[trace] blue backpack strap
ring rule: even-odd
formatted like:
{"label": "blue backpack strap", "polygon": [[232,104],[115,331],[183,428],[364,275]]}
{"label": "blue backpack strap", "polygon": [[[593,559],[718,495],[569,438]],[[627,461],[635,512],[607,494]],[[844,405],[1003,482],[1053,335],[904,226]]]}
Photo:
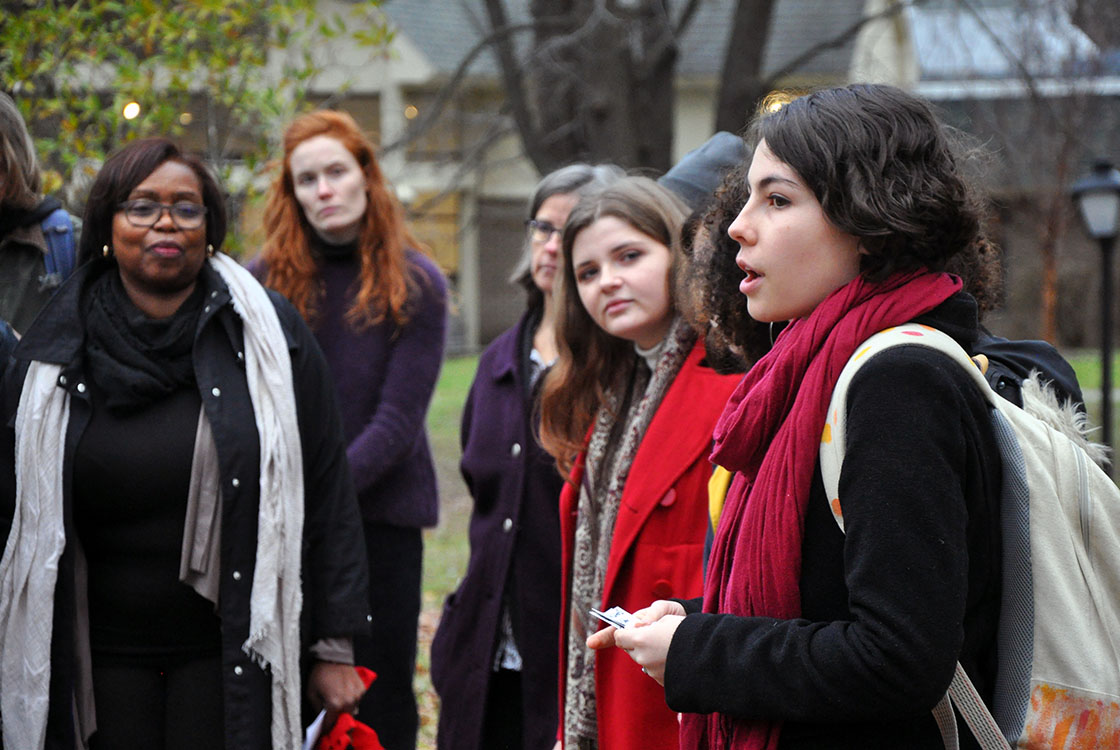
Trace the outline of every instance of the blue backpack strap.
{"label": "blue backpack strap", "polygon": [[76,264],[76,247],[73,224],[67,210],[58,208],[42,221],[41,226],[48,249],[44,260],[48,277],[56,276],[60,285],[73,271]]}

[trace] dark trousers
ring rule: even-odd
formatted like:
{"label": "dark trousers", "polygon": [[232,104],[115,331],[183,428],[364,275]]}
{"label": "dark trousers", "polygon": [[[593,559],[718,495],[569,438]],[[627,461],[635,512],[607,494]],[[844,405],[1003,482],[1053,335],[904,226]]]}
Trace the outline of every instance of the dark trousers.
{"label": "dark trousers", "polygon": [[421,577],[423,544],[421,530],[366,522],[364,528],[370,575],[370,611],[372,615],[372,638],[356,638],[354,644],[356,663],[373,670],[378,676],[361,701],[358,719],[375,729],[385,750],[415,750],[419,720],[413,684],[417,651],[417,631],[421,600]]}
{"label": "dark trousers", "polygon": [[117,750],[123,748],[144,748],[148,750],[224,750],[224,723],[220,657],[215,657],[170,664],[167,668],[99,665],[95,656],[92,672],[97,728],[91,739],[91,750]]}
{"label": "dark trousers", "polygon": [[522,714],[521,673],[517,671],[502,669],[490,675],[480,748],[487,750],[522,750]]}

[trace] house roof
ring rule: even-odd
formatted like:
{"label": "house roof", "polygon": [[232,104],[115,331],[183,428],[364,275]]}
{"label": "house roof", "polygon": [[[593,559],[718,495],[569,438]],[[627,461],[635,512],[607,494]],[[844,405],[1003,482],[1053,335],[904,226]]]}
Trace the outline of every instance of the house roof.
{"label": "house roof", "polygon": [[[396,26],[427,56],[435,68],[446,75],[452,73],[467,54],[485,35],[490,23],[480,0],[386,0],[383,9]],[[764,55],[763,71],[772,74],[809,48],[833,37],[860,19],[865,0],[779,0],[770,21],[771,31]],[[722,68],[736,0],[704,0],[699,6],[679,44],[678,73],[690,77],[717,77]],[[848,70],[854,47],[854,37],[836,48],[825,50],[800,68],[801,72],[813,74],[844,74]],[[472,75],[483,77],[498,76],[497,60],[490,50],[479,56],[471,68]],[[528,0],[505,0],[511,25],[529,21]],[[531,42],[531,32],[522,32],[516,35],[520,52],[524,53]],[[675,13],[683,6],[682,0],[668,0]]]}
{"label": "house roof", "polygon": [[966,9],[957,4],[932,3],[909,8],[907,12],[923,81],[937,81],[1021,78],[1024,70],[1034,77],[1062,77],[1084,70],[1084,63],[1098,56],[1098,48],[1081,29],[1074,25],[1063,3],[1036,4],[1033,8],[1021,1],[988,0]]}

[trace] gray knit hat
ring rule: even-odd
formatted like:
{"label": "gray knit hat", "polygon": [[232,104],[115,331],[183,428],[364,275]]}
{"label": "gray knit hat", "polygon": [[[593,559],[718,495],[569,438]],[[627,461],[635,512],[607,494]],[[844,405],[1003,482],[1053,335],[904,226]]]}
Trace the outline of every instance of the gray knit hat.
{"label": "gray knit hat", "polygon": [[698,209],[710,198],[725,174],[749,156],[749,149],[743,139],[729,132],[719,131],[699,147],[689,152],[673,167],[657,180],[659,184],[675,193],[687,203],[692,210]]}

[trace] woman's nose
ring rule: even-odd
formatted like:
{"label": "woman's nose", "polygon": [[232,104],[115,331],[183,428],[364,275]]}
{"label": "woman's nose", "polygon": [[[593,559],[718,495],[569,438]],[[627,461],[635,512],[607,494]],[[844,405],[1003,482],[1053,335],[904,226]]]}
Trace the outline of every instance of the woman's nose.
{"label": "woman's nose", "polygon": [[619,285],[621,278],[618,274],[614,272],[608,267],[604,267],[600,272],[599,280],[601,288],[605,290],[613,289]]}
{"label": "woman's nose", "polygon": [[757,234],[753,227],[747,214],[747,206],[745,205],[728,228],[728,235],[742,246],[754,244],[757,240]]}
{"label": "woman's nose", "polygon": [[329,181],[327,177],[324,175],[317,180],[317,191],[319,196],[321,197],[330,195],[333,191]]}
{"label": "woman's nose", "polygon": [[561,231],[554,231],[543,245],[544,250],[553,256],[557,256],[559,253],[561,245]]}
{"label": "woman's nose", "polygon": [[170,206],[162,206],[159,215],[153,225],[157,229],[169,231],[177,231],[178,227],[171,214]]}

